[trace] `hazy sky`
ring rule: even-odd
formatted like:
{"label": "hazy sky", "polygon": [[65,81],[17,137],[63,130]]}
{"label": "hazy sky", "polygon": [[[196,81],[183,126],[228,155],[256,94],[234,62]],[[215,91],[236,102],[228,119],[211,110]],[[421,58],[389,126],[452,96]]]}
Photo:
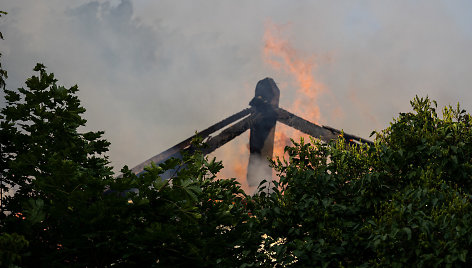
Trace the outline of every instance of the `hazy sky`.
{"label": "hazy sky", "polygon": [[78,84],[83,105],[87,110],[87,130],[105,130],[105,137],[111,142],[110,159],[117,170],[126,164],[132,167],[216,122],[248,106],[258,79],[273,77],[281,89],[281,107],[289,107],[295,98],[297,84],[292,76],[280,69],[275,69],[264,60],[264,33],[269,25],[275,25],[300,58],[310,59],[315,65],[311,75],[325,88],[313,105],[320,108],[320,123],[366,137],[374,130],[383,129],[400,112],[410,111],[409,102],[416,94],[436,99],[440,106],[460,102],[468,111],[472,111],[472,74],[472,1],[336,1],[256,1],[252,0],[224,1],[164,1],[124,0],[120,1],[4,0],[0,9],[10,13],[0,19],[0,29],[6,39],[1,42],[2,64],[8,71],[7,88],[21,87],[37,61],[44,63],[65,87]]}

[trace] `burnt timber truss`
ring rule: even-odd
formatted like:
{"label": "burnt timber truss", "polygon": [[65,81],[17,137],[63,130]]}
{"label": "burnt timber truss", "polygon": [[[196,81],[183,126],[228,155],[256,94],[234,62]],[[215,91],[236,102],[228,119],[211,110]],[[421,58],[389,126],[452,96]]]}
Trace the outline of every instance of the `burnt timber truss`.
{"label": "burnt timber truss", "polygon": [[[255,96],[249,103],[250,107],[243,110],[201,131],[197,135],[203,139],[207,145],[203,150],[204,156],[212,152],[246,131],[250,129],[250,154],[247,172],[247,178],[249,186],[257,186],[262,179],[271,177],[272,171],[268,164],[267,159],[272,158],[273,150],[275,127],[277,121],[300,131],[324,142],[328,142],[337,138],[341,135],[342,131],[326,126],[320,126],[304,119],[284,109],[279,107],[279,103],[280,91],[272,78],[266,78],[258,82],[255,91]],[[151,163],[159,164],[172,157],[180,158],[182,150],[191,150],[191,142],[195,136],[194,135],[157,155],[147,160],[131,169],[133,173],[140,174],[144,171],[144,167],[151,165]],[[344,138],[347,142],[360,144],[365,143],[371,144],[372,142],[351,134],[343,133]],[[221,132],[212,138],[210,135],[221,130]]]}

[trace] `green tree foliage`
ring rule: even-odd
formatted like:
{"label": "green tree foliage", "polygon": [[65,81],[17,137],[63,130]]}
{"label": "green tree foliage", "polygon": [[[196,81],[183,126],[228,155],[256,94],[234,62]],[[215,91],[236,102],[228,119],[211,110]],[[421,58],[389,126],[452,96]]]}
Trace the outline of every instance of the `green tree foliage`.
{"label": "green tree foliage", "polygon": [[[1,61],[0,64],[0,87],[2,90],[5,86],[5,80],[7,77],[7,71],[2,68]],[[0,10],[0,18],[4,15],[8,14],[7,13],[3,11]],[[3,38],[3,35],[1,31],[0,33],[0,40],[4,39]],[[0,59],[2,55],[0,52]]]}
{"label": "green tree foliage", "polygon": [[[131,221],[126,239],[126,253],[120,262],[130,265],[138,264],[149,266],[157,263],[158,266],[197,267],[219,266],[228,267],[238,266],[244,263],[243,255],[256,250],[258,246],[259,236],[254,234],[247,206],[249,198],[234,179],[226,180],[216,180],[216,174],[222,167],[222,162],[210,161],[198,150],[191,154],[184,154],[183,160],[172,159],[161,165],[148,167],[143,175],[138,177],[125,168],[123,180],[116,181],[118,184],[125,183],[120,187],[114,186],[117,190],[132,186],[138,188],[140,193],[131,197],[132,202],[128,208],[131,215]],[[178,170],[170,180],[163,180],[159,177],[165,170]]]}
{"label": "green tree foliage", "polygon": [[[77,86],[67,88],[57,85],[53,74],[48,74],[42,64],[38,64],[34,69],[39,75],[33,76],[26,81],[27,88],[21,88],[16,91],[5,89],[7,105],[1,112],[3,119],[1,123],[2,147],[2,170],[6,171],[4,175],[5,182],[17,190],[12,199],[29,197],[38,199],[67,198],[70,193],[94,186],[86,179],[91,177],[102,178],[110,177],[111,169],[106,158],[101,155],[108,150],[108,142],[100,138],[103,132],[95,132],[79,133],[77,129],[85,124],[86,120],[80,116],[86,111],[80,104],[79,98],[75,95],[78,90]],[[20,212],[14,208],[13,204],[7,204],[12,212]],[[63,206],[68,204],[61,202]]]}
{"label": "green tree foliage", "polygon": [[[81,267],[137,266],[150,267],[338,267],[403,266],[426,267],[468,267],[472,262],[472,212],[471,205],[472,183],[472,119],[463,109],[446,107],[438,117],[436,103],[426,98],[415,98],[411,103],[414,111],[401,114],[386,130],[377,133],[374,145],[350,145],[341,138],[326,145],[313,139],[309,144],[302,140],[287,148],[289,158],[272,161],[280,179],[271,183],[271,189],[262,186],[254,196],[247,196],[235,179],[217,180],[222,163],[201,154],[202,139],[195,139],[192,152],[183,153],[182,159],[170,159],[164,163],[147,167],[144,174],[136,176],[126,166],[119,177],[113,176],[106,155],[109,143],[102,138],[103,132],[80,132],[86,121],[82,116],[85,111],[77,97],[78,86],[68,88],[58,85],[54,76],[40,63],[35,68],[37,75],[27,79],[25,88],[10,90],[4,88],[6,105],[0,112],[1,167],[2,189],[11,193],[1,202],[7,212],[1,213],[0,234],[0,267],[72,266]],[[161,176],[170,170],[174,172],[170,179],[164,181]]]}
{"label": "green tree foliage", "polygon": [[[24,236],[29,243],[30,249],[36,250],[29,252],[32,262],[36,259],[58,260],[56,248],[61,247],[70,239],[74,239],[75,231],[81,228],[81,224],[88,225],[80,219],[92,220],[94,218],[78,217],[82,212],[86,216],[93,211],[92,206],[101,198],[104,187],[110,182],[112,173],[107,160],[102,154],[107,151],[108,142],[100,138],[103,132],[78,133],[78,128],[85,125],[85,121],[80,115],[85,111],[76,95],[77,86],[67,88],[57,85],[53,74],[48,74],[42,64],[37,64],[34,70],[40,75],[33,76],[26,81],[26,88],[21,88],[16,91],[4,89],[7,105],[1,112],[2,117],[0,134],[2,142],[2,177],[4,190],[10,190],[10,195],[4,198],[4,207],[10,215],[6,220],[5,225],[8,230]],[[81,246],[78,242],[76,246]]]}
{"label": "green tree foliage", "polygon": [[392,188],[391,201],[384,202],[378,207],[379,211],[378,216],[370,227],[372,231],[370,246],[374,249],[380,264],[392,263],[401,265],[432,266],[457,266],[472,263],[472,255],[469,251],[472,243],[471,206],[472,183],[471,179],[472,171],[472,124],[471,117],[457,105],[457,108],[447,107],[443,110],[443,119],[438,118],[435,101],[432,105],[431,100],[415,98],[412,102],[415,113],[402,114],[390,127],[378,135],[378,140],[382,145],[377,151],[379,156],[375,163],[382,172],[378,175]]}
{"label": "green tree foliage", "polygon": [[[5,199],[5,208],[9,214],[1,225],[0,244],[2,263],[7,265],[20,264],[26,266],[108,266],[112,265],[181,266],[203,267],[216,265],[231,266],[244,261],[242,256],[257,249],[259,236],[253,235],[246,195],[235,180],[217,180],[215,175],[222,167],[222,163],[204,158],[199,148],[201,141],[195,140],[195,151],[191,154],[184,154],[183,159],[172,159],[158,166],[150,166],[142,176],[136,176],[125,167],[121,178],[113,178],[105,153],[109,143],[100,138],[103,132],[93,132],[79,133],[78,128],[85,125],[85,121],[81,116],[85,111],[76,95],[78,88],[58,86],[52,73],[47,73],[43,65],[39,64],[33,69],[40,74],[26,80],[26,88],[21,88],[16,91],[5,89],[7,105],[1,112],[2,117],[0,134],[2,138],[2,175],[12,195]],[[164,180],[159,176],[168,169],[176,171],[170,180]]]}
{"label": "green tree foliage", "polygon": [[315,141],[313,146],[302,141],[287,149],[290,156],[288,161],[278,161],[274,164],[280,175],[280,180],[273,194],[259,196],[264,207],[257,211],[263,231],[268,235],[265,244],[273,244],[268,253],[273,257],[273,263],[281,266],[293,263],[300,266],[408,266],[419,267],[468,266],[472,261],[470,250],[472,243],[472,213],[470,201],[472,191],[471,184],[472,138],[471,117],[459,108],[446,107],[440,119],[436,112],[436,103],[417,97],[412,102],[413,112],[403,113],[385,130],[377,134],[375,146],[348,146],[342,141],[329,144],[321,144]]}

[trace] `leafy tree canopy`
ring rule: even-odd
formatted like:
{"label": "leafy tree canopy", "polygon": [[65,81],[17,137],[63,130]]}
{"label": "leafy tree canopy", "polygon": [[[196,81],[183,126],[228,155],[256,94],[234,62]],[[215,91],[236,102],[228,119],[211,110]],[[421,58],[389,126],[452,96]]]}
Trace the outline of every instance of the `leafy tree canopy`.
{"label": "leafy tree canopy", "polygon": [[[199,149],[202,140],[195,140],[196,152],[184,155],[183,159],[172,159],[158,166],[150,166],[144,175],[137,177],[125,167],[120,178],[113,177],[105,153],[110,143],[100,138],[103,132],[79,132],[78,128],[87,122],[81,116],[85,111],[76,95],[77,85],[69,88],[57,85],[57,81],[52,73],[48,73],[41,63],[33,70],[39,74],[27,79],[26,86],[15,91],[5,89],[6,107],[0,111],[2,116],[0,135],[2,143],[2,188],[12,191],[4,200],[5,218],[0,226],[2,233],[0,237],[1,266],[23,265],[28,266],[84,266],[136,265],[155,266],[206,266],[217,263],[226,267],[243,262],[242,252],[251,252],[257,249],[258,243],[247,243],[252,239],[259,240],[259,236],[251,232],[246,196],[235,179],[229,180],[216,180],[216,173],[223,167],[219,161],[205,159]],[[161,180],[160,175],[168,169],[177,170],[170,180]]]}
{"label": "leafy tree canopy", "polygon": [[[7,77],[7,71],[3,69],[2,70],[1,61],[0,64],[0,88],[2,88],[2,90],[5,86],[5,80]],[[0,10],[0,18],[4,15],[8,14],[7,13],[3,11]],[[3,39],[3,35],[0,31],[0,39]],[[0,52],[0,59],[2,55]]]}
{"label": "leafy tree canopy", "polygon": [[417,267],[462,266],[472,263],[470,251],[472,240],[470,221],[472,216],[470,200],[471,194],[472,129],[470,116],[458,106],[444,108],[442,118],[438,117],[436,103],[426,98],[415,98],[411,103],[414,111],[402,114],[385,130],[376,134],[375,146],[348,146],[342,140],[325,145],[313,140],[313,145],[300,142],[287,149],[290,155],[288,161],[278,161],[274,163],[280,177],[278,187],[272,194],[260,196],[265,207],[258,210],[263,232],[267,234],[265,244],[277,243],[270,250],[277,265],[287,265],[294,262],[301,266],[413,266]]}
{"label": "leafy tree canopy", "polygon": [[[254,196],[247,196],[235,179],[223,180],[216,179],[222,163],[201,154],[202,139],[195,139],[193,153],[183,153],[183,159],[170,159],[161,165],[150,165],[142,176],[136,176],[125,166],[120,177],[113,176],[106,155],[109,143],[102,138],[103,132],[79,132],[86,122],[82,115],[85,111],[76,95],[78,87],[61,87],[52,73],[48,73],[44,65],[39,64],[33,69],[37,74],[26,80],[25,87],[17,90],[6,89],[3,84],[6,71],[1,70],[0,76],[7,106],[0,111],[1,169],[1,189],[10,193],[3,197],[0,228],[0,267],[72,266],[85,267],[130,266],[225,267],[347,267],[393,266],[444,267],[470,266],[472,262],[472,212],[471,205],[472,183],[472,119],[461,107],[445,107],[439,117],[436,103],[428,98],[415,98],[411,103],[413,110],[399,115],[386,130],[375,132],[375,145],[350,145],[341,138],[328,144],[301,140],[286,148],[289,157],[271,162],[280,177],[269,190],[264,184]],[[170,180],[163,180],[160,175],[169,170],[175,171]]]}

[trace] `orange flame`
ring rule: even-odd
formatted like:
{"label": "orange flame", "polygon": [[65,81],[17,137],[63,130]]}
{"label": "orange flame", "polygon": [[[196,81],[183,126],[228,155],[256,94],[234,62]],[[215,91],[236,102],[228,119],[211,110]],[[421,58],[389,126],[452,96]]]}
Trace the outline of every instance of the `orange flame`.
{"label": "orange flame", "polygon": [[290,138],[291,137],[286,134],[292,132],[292,129],[287,126],[277,123],[276,127],[276,131],[274,135],[274,149],[273,154],[274,158],[277,156],[281,157],[285,155],[284,151],[285,147],[291,144]]}
{"label": "orange flame", "polygon": [[247,193],[254,191],[248,185],[246,180],[247,172],[247,167],[249,159],[249,134],[250,133],[246,132],[229,143],[219,148],[214,152],[213,152],[211,157],[216,157],[217,160],[222,160],[223,162],[224,168],[219,172],[217,176],[219,179],[223,179],[236,178],[241,185],[242,189]]}
{"label": "orange flame", "polygon": [[296,82],[298,87],[295,100],[291,108],[294,113],[299,114],[316,123],[320,121],[320,115],[319,108],[316,104],[319,96],[324,90],[324,86],[313,78],[313,72],[317,67],[314,60],[315,56],[304,57],[286,40],[281,37],[282,32],[282,28],[270,22],[266,23],[266,30],[264,36],[264,48],[263,52],[265,62],[277,70],[282,70],[293,76]]}
{"label": "orange flame", "polygon": [[[287,108],[292,112],[314,123],[319,123],[321,119],[321,115],[317,103],[320,94],[325,91],[324,85],[314,79],[313,73],[317,67],[314,55],[307,57],[303,55],[292,46],[288,40],[282,38],[282,28],[268,21],[263,38],[264,42],[263,59],[270,66],[277,70],[282,71],[292,76],[297,89],[293,103]],[[220,178],[237,178],[244,190],[248,193],[255,191],[249,187],[246,180],[249,151],[248,145],[249,137],[248,133],[242,135],[244,141],[237,138],[232,142],[217,150],[214,154],[218,159],[222,159],[226,167],[222,170],[218,176]],[[292,145],[290,139],[291,138],[298,142],[303,136],[306,142],[310,142],[309,136],[299,132],[283,124],[277,123],[274,139],[274,156],[284,157],[284,146]]]}
{"label": "orange flame", "polygon": [[[294,77],[297,87],[296,97],[289,110],[315,123],[319,123],[321,116],[317,103],[319,95],[325,90],[324,85],[314,79],[313,72],[317,67],[314,55],[307,57],[299,53],[290,43],[290,42],[282,37],[282,27],[278,26],[271,22],[267,22],[264,37],[264,49],[263,51],[264,61],[276,70],[281,70]],[[283,156],[284,146],[291,145],[289,137],[291,137],[298,141],[300,136],[304,136],[305,142],[309,142],[309,136],[299,133],[296,138],[296,131],[284,125],[278,124],[275,138],[274,151],[274,155]]]}

